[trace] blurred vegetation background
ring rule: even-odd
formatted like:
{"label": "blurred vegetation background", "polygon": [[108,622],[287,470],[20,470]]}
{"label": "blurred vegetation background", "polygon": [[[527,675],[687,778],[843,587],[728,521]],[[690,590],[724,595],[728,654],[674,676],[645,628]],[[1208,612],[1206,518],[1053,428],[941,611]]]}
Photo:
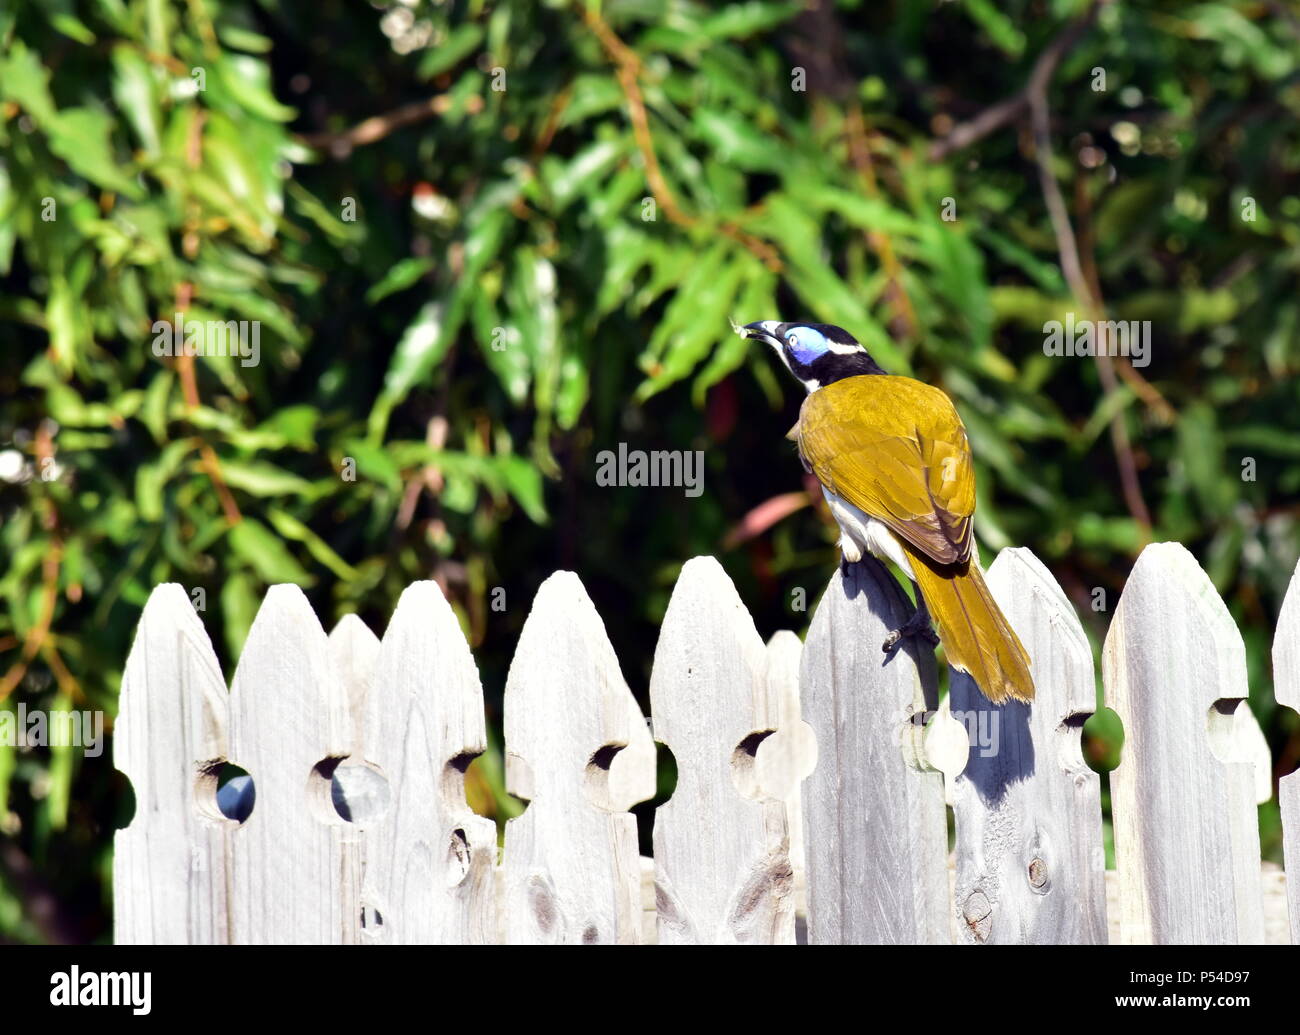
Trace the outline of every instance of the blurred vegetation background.
{"label": "blurred vegetation background", "polygon": [[[1018,0],[780,2],[377,0],[7,0],[0,9],[0,550],[0,708],[101,708],[111,717],[139,609],[156,583],[175,580],[205,598],[204,620],[229,677],[265,586],[285,580],[304,586],[326,626],[354,610],[378,633],[411,580],[437,578],[460,614],[481,669],[494,732],[510,655],[538,583],[558,567],[577,570],[607,622],[627,678],[643,704],[659,622],[681,563],[700,552],[721,558],[764,634],[804,628],[837,559],[833,527],[785,439],[802,393],[766,356],[731,334],[728,319],[817,319],[850,328],[886,368],[940,385],[955,399],[973,441],[981,493],[976,525],[986,565],[1002,546],[1029,545],[1063,583],[1098,650],[1134,557],[1147,540],[1180,540],[1199,557],[1239,623],[1249,657],[1251,701],[1283,775],[1300,761],[1300,723],[1274,704],[1268,653],[1276,617],[1300,548],[1300,122],[1300,15],[1282,2]],[[0,747],[0,941],[110,939],[112,833],[132,807],[110,752]],[[1044,322],[1101,313],[1151,323],[1151,365],[1044,356]],[[595,454],[628,443],[630,449],[703,449],[706,491],[598,487]],[[190,320],[259,320],[261,362],[153,355],[153,324],[180,311]],[[501,821],[522,807],[504,792],[496,747],[471,767],[471,803]],[[1118,762],[1123,731],[1104,711],[1085,727],[1085,755],[1103,773]],[[1276,807],[1260,809],[1264,854],[1280,859]]]}

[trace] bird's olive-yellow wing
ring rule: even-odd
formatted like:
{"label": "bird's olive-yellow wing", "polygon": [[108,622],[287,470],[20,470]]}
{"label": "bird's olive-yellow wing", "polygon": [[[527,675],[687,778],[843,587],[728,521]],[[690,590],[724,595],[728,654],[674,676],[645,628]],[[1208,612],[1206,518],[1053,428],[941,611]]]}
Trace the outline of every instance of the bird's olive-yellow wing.
{"label": "bird's olive-yellow wing", "polygon": [[810,394],[802,405],[798,437],[799,452],[821,483],[841,498],[883,522],[939,564],[968,561],[972,546],[971,516],[975,507],[974,475],[966,432],[952,403],[943,391],[909,378],[869,374],[837,381]]}

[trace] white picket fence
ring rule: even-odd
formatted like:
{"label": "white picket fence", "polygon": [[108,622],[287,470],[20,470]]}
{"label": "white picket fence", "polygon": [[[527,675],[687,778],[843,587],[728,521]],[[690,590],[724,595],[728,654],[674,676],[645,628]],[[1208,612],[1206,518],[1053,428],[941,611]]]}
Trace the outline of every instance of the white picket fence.
{"label": "white picket fence", "polygon": [[[1094,658],[1071,605],[1044,566],[1026,549],[1004,550],[988,572],[989,584],[1032,656],[1038,699],[994,708],[959,674],[939,711],[933,655],[911,642],[887,656],[880,645],[912,608],[886,570],[871,560],[832,577],[805,642],[783,631],[764,644],[730,580],[712,557],[685,564],[662,626],[650,685],[653,732],[624,680],[601,619],[574,573],[557,572],[539,588],[509,672],[503,708],[508,788],[530,804],[509,824],[499,853],[495,825],[466,806],[463,771],[486,744],[480,677],[456,619],[435,583],[417,582],[404,592],[381,642],[354,616],[327,635],[297,587],[273,586],[253,623],[229,692],[204,629],[181,586],[158,586],[144,610],[123,679],[114,758],[135,789],[137,813],[115,842],[116,941],[128,943],[793,943],[799,913],[811,943],[1236,943],[1300,940],[1300,899],[1292,882],[1288,936],[1282,872],[1261,868],[1256,801],[1268,795],[1268,751],[1247,706],[1243,641],[1206,575],[1179,544],[1153,544],[1140,555],[1112,620],[1104,651],[1105,696],[1126,730],[1122,764],[1111,776],[1117,871],[1105,873],[1098,777],[1081,758],[1081,723],[1095,708]],[[1300,708],[1300,577],[1287,595],[1273,650],[1278,701]],[[673,751],[679,773],[674,795],[655,812],[653,861],[640,859],[632,806],[655,791],[656,739]],[[241,825],[215,806],[216,770],[228,759],[254,776],[257,804]],[[1300,870],[1300,776],[1282,779],[1286,864]],[[331,805],[330,773],[339,758],[361,805],[347,823]],[[950,864],[945,801],[953,807],[957,842]]]}

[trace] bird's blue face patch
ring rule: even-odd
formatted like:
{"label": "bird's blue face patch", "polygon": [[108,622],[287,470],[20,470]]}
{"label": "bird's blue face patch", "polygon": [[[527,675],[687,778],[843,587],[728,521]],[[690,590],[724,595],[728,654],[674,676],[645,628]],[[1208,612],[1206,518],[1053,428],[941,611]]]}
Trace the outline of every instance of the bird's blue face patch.
{"label": "bird's blue face patch", "polygon": [[801,364],[807,365],[830,350],[831,346],[829,341],[823,333],[809,326],[797,325],[788,329],[784,336],[786,347],[791,356]]}

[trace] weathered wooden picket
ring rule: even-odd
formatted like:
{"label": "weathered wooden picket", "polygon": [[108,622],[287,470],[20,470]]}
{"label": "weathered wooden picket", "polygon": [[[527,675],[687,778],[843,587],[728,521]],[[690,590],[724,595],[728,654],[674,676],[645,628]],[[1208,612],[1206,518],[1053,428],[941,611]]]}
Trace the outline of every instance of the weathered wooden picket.
{"label": "weathered wooden picket", "polygon": [[[560,571],[540,586],[509,673],[504,700],[507,787],[530,804],[507,828],[500,854],[494,824],[466,806],[463,772],[487,742],[479,675],[456,618],[434,582],[414,583],[402,596],[382,641],[351,616],[327,636],[298,588],[273,586],[253,623],[229,692],[201,622],[180,586],[158,586],[144,610],[123,682],[114,758],[135,789],[137,813],[115,842],[116,941],[127,943],[793,943],[800,914],[810,943],[1232,943],[1288,940],[1281,872],[1261,868],[1255,801],[1269,795],[1268,751],[1247,706],[1243,642],[1225,607],[1193,557],[1178,544],[1153,544],[1140,555],[1112,620],[1103,655],[1105,699],[1124,723],[1123,763],[1111,775],[1116,871],[1105,873],[1098,777],[1081,757],[1081,723],[1096,709],[1093,656],[1073,608],[1046,569],[1027,549],[1003,550],[987,578],[1033,659],[1037,701],[993,707],[958,673],[940,710],[933,653],[912,641],[885,655],[880,644],[913,608],[885,568],[869,560],[831,578],[804,645],[789,631],[764,644],[730,580],[711,557],[685,564],[663,623],[650,685],[651,729],[624,680],[601,619],[575,574]],[[1284,604],[1273,651],[1277,700],[1300,709],[1300,570]],[[655,813],[653,861],[640,859],[632,805],[655,794],[656,739],[673,751],[679,775],[674,795]],[[242,825],[216,808],[216,774],[227,759],[253,774],[257,804]],[[1300,873],[1300,775],[1281,780],[1286,865]],[[1300,895],[1290,882],[1290,940],[1300,945]],[[347,785],[351,822],[331,804],[331,780]],[[950,866],[945,803],[953,808],[957,841]]]}

